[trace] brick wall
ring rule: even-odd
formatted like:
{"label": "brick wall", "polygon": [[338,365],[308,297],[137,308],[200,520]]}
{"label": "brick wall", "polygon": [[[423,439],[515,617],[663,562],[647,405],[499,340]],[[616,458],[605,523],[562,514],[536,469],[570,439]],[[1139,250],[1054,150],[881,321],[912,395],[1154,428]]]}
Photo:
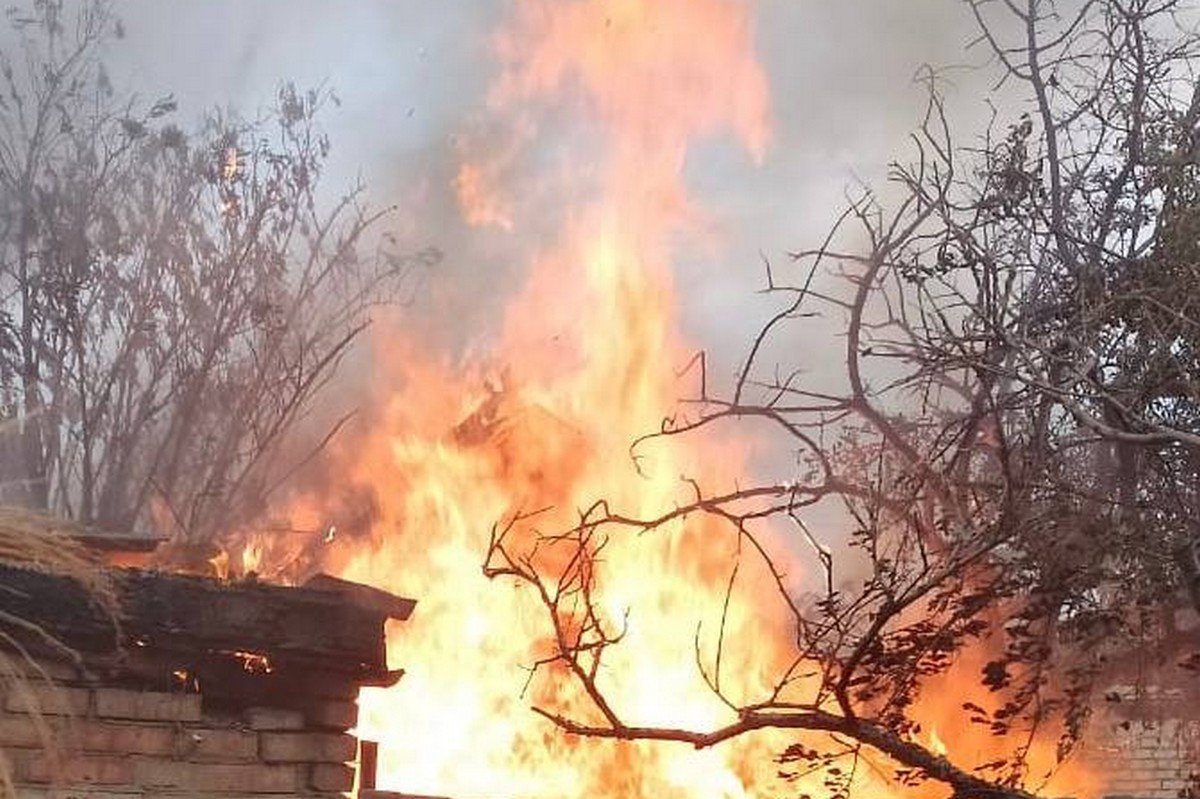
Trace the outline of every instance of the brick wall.
{"label": "brick wall", "polygon": [[1117,686],[1108,693],[1108,700],[1093,722],[1086,756],[1106,784],[1106,796],[1145,799],[1200,799],[1200,705],[1194,691],[1179,687],[1157,687],[1137,689],[1131,686]]}
{"label": "brick wall", "polygon": [[[345,732],[356,722],[356,705],[349,699],[313,700],[303,710],[253,706],[218,711],[207,708],[203,694],[133,689],[82,678],[71,668],[52,666],[53,684],[37,678],[0,686],[0,752],[7,761],[17,789],[17,799],[150,799],[174,797],[336,796],[353,788],[357,740]],[[38,708],[41,715],[30,715],[31,704]],[[49,733],[54,745],[48,747],[45,734]]]}

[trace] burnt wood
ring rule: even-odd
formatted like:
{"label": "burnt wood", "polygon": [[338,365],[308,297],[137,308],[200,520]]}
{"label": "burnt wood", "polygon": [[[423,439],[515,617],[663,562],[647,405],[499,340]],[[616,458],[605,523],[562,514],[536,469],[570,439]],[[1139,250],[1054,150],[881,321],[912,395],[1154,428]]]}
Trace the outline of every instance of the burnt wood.
{"label": "burnt wood", "polygon": [[357,605],[375,610],[390,618],[398,620],[408,620],[416,604],[414,600],[397,596],[377,588],[344,580],[321,572],[304,583],[304,588],[334,593]]}
{"label": "burnt wood", "polygon": [[71,534],[71,538],[93,550],[109,553],[151,553],[168,539],[136,535],[90,530],[88,532]]}
{"label": "burnt wood", "polygon": [[[411,611],[413,603],[370,588],[365,595],[327,581],[313,588],[276,586],[253,582],[224,583],[202,577],[137,570],[111,570],[112,584],[116,597],[117,617],[94,602],[76,582],[64,577],[0,564],[0,611],[37,626],[88,659],[111,664],[123,652],[146,649],[181,663],[204,663],[223,656],[237,661],[240,653],[263,654],[281,673],[301,670],[339,674],[358,684],[386,683],[395,677],[387,668],[384,627],[388,618]],[[11,629],[25,640],[38,638],[27,630]]]}

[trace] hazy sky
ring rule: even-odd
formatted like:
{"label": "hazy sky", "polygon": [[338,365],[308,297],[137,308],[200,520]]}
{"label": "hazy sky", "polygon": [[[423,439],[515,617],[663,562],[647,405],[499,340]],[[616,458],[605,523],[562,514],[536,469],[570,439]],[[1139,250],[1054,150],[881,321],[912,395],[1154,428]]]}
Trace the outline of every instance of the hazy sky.
{"label": "hazy sky", "polygon": [[[454,317],[484,335],[485,320],[496,318],[496,277],[517,274],[520,258],[502,233],[464,234],[448,187],[458,165],[456,140],[479,121],[492,64],[486,38],[506,10],[505,0],[460,0],[439,4],[397,0],[205,0],[115,0],[128,37],[114,46],[109,61],[114,78],[149,98],[173,91],[185,120],[210,106],[229,104],[243,110],[267,103],[279,81],[329,85],[342,101],[324,120],[336,148],[329,187],[340,188],[361,173],[377,202],[399,202],[407,209],[399,225],[414,246],[436,245],[447,254],[438,279],[461,298]],[[944,65],[963,62],[962,47],[969,37],[962,5],[956,0],[762,0],[756,4],[758,48],[771,84],[775,135],[763,163],[757,166],[731,149],[701,149],[688,165],[690,182],[721,228],[721,246],[717,253],[678,264],[690,288],[683,299],[688,329],[704,344],[731,353],[745,345],[747,301],[761,276],[758,252],[774,255],[811,244],[838,212],[843,189],[858,176],[877,180],[887,159],[904,152],[904,138],[923,110],[913,76],[922,63]],[[488,291],[474,291],[484,269]]]}

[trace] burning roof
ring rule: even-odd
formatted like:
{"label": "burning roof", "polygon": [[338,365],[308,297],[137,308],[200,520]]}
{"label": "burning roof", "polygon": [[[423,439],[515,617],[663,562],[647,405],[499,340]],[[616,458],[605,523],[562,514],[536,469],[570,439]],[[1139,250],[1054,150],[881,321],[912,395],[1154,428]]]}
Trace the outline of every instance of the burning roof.
{"label": "burning roof", "polygon": [[[333,682],[380,686],[393,684],[400,675],[387,667],[384,628],[389,619],[407,619],[416,603],[375,589],[322,575],[297,588],[249,581],[226,583],[196,576],[117,568],[109,573],[115,603],[111,609],[102,606],[73,578],[0,563],[0,584],[5,594],[6,613],[23,621],[26,626],[11,632],[33,651],[60,656],[64,645],[75,652],[82,668],[107,678],[129,680],[160,687],[203,688],[206,701],[263,703],[285,706],[309,683]],[[47,635],[59,643],[49,645]]]}

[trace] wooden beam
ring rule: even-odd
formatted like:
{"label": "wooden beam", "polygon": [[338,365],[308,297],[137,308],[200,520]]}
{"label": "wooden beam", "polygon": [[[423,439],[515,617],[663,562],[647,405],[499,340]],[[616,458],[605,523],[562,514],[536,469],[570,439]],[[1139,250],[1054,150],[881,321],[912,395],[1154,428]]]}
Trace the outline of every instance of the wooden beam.
{"label": "wooden beam", "polygon": [[135,570],[114,570],[111,575],[120,614],[114,619],[91,600],[79,585],[68,578],[0,564],[0,605],[6,612],[33,624],[81,653],[107,654],[121,648],[146,648],[182,656],[237,652],[260,653],[281,663],[352,674],[360,683],[389,680],[384,634],[385,621],[401,613],[410,614],[413,602],[372,589],[362,592],[324,588],[286,587],[253,582],[223,583],[202,577]]}
{"label": "wooden beam", "polygon": [[373,587],[344,580],[321,572],[304,583],[304,587],[309,589],[332,592],[358,605],[374,609],[391,619],[400,620],[408,620],[416,604],[414,600],[397,596]]}

